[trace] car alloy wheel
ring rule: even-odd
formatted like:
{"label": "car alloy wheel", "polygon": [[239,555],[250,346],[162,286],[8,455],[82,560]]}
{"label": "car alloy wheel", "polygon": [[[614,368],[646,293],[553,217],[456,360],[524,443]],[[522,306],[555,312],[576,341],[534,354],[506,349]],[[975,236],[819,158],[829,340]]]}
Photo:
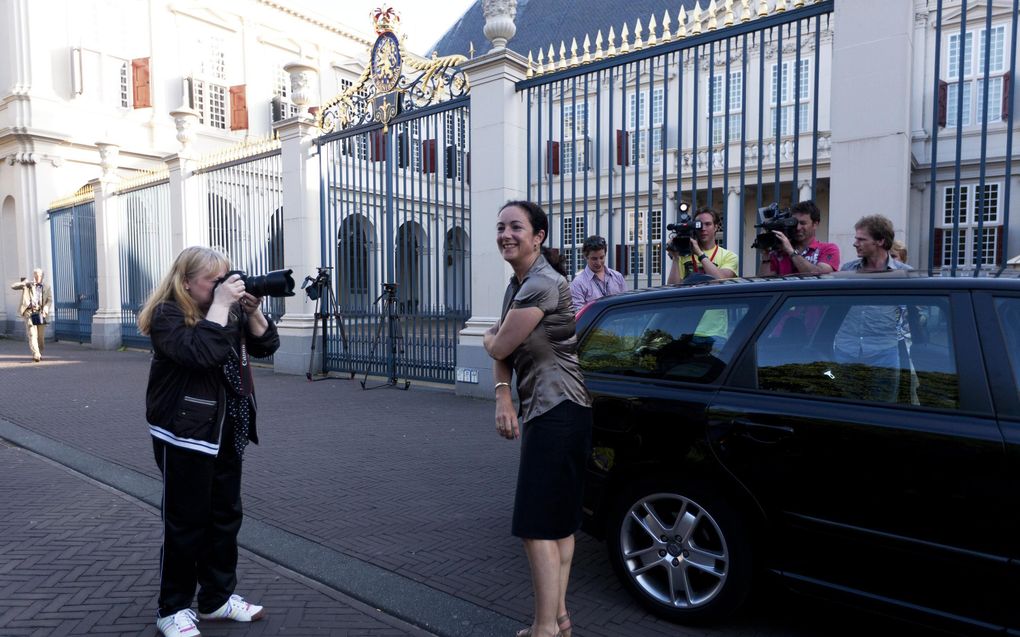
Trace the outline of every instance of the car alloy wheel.
{"label": "car alloy wheel", "polygon": [[649,484],[632,490],[629,496],[621,499],[611,524],[609,548],[616,572],[637,597],[654,612],[673,621],[695,622],[734,610],[742,604],[750,589],[751,550],[738,515],[731,507],[711,493]]}

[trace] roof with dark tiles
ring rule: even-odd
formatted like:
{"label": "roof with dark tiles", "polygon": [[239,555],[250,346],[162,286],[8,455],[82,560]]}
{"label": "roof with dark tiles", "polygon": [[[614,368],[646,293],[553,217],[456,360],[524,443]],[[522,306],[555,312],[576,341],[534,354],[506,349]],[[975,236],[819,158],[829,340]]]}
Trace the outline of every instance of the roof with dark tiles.
{"label": "roof with dark tiles", "polygon": [[[573,37],[577,39],[578,47],[582,46],[585,35],[590,35],[593,48],[596,34],[601,30],[605,39],[611,26],[616,30],[618,45],[621,28],[625,23],[632,34],[638,18],[644,30],[642,36],[647,39],[649,18],[654,15],[661,30],[663,15],[669,11],[672,28],[676,29],[678,13],[682,4],[690,12],[696,0],[518,0],[515,22],[517,30],[506,46],[525,56],[531,51],[537,55],[539,49],[547,52],[552,44],[558,56],[560,41],[564,42],[568,51]],[[489,51],[491,45],[483,33],[485,20],[482,11],[482,0],[477,0],[428,52],[435,50],[441,55],[461,54],[467,56],[473,42],[476,55]],[[707,2],[702,2],[702,7],[707,6]]]}

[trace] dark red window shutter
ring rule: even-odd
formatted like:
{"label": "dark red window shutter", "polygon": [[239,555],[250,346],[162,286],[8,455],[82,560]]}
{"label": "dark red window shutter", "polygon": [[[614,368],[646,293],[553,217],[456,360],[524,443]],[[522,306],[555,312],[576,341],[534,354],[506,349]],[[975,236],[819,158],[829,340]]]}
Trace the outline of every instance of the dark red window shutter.
{"label": "dark red window shutter", "polygon": [[370,157],[373,162],[385,161],[386,157],[386,136],[380,129],[369,133],[370,139],[371,153]]}
{"label": "dark red window shutter", "polygon": [[133,97],[133,109],[152,107],[151,98],[150,58],[141,58],[133,59],[131,63],[132,69]]}
{"label": "dark red window shutter", "polygon": [[943,261],[944,229],[936,228],[934,232],[933,257],[934,269],[937,270],[943,266]]}
{"label": "dark red window shutter", "polygon": [[616,164],[620,166],[626,166],[630,165],[629,141],[629,132],[624,130],[616,130]]}
{"label": "dark red window shutter", "polygon": [[437,155],[436,151],[437,143],[437,139],[430,139],[422,141],[422,148],[421,169],[423,173],[435,173],[437,169]]}
{"label": "dark red window shutter", "polygon": [[994,263],[997,267],[1003,265],[1004,249],[1003,243],[1004,231],[1004,226],[997,226],[995,229],[996,242],[995,259]]}
{"label": "dark red window shutter", "polygon": [[453,179],[456,175],[456,170],[457,148],[453,145],[447,145],[445,149],[444,160],[444,174],[447,179]]}
{"label": "dark red window shutter", "polygon": [[1008,119],[1010,107],[1010,98],[1011,74],[1008,72],[1003,75],[1003,78],[1001,108],[1001,118],[1004,122]]}
{"label": "dark red window shutter", "polygon": [[248,112],[246,104],[246,96],[245,85],[237,85],[229,88],[230,102],[230,130],[244,130],[248,128]]}
{"label": "dark red window shutter", "polygon": [[550,175],[560,175],[560,146],[559,142],[553,141],[547,141],[546,173]]}
{"label": "dark red window shutter", "polygon": [[947,82],[940,80],[938,87],[938,119],[937,123],[939,127],[945,127],[947,123],[948,84]]}
{"label": "dark red window shutter", "polygon": [[615,245],[615,269],[625,276],[629,275],[630,255],[630,246],[624,245]]}

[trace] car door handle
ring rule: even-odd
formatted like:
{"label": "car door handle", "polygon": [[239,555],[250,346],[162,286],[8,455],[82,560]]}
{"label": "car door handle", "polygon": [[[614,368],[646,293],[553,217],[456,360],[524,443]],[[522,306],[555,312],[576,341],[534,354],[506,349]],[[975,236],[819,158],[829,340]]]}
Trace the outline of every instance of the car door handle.
{"label": "car door handle", "polygon": [[756,442],[764,444],[775,444],[786,438],[793,436],[795,432],[793,427],[785,425],[775,425],[762,423],[744,419],[734,419],[732,422],[739,434]]}

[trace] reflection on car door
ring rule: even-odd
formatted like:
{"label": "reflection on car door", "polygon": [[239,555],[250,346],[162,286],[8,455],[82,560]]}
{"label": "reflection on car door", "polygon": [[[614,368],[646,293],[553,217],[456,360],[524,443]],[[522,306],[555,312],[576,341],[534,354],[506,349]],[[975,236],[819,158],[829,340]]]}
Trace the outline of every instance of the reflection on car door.
{"label": "reflection on car door", "polygon": [[[954,615],[970,615],[995,625],[1003,625],[1002,596],[1009,543],[1002,524],[1007,503],[1001,487],[1006,476],[1003,441],[991,409],[970,302],[969,294],[876,296],[860,295],[788,297],[734,365],[735,385],[721,390],[708,414],[712,444],[722,461],[773,516],[774,535],[765,558],[775,570],[804,587],[825,586]],[[894,326],[893,335],[872,329],[875,325]]]}

